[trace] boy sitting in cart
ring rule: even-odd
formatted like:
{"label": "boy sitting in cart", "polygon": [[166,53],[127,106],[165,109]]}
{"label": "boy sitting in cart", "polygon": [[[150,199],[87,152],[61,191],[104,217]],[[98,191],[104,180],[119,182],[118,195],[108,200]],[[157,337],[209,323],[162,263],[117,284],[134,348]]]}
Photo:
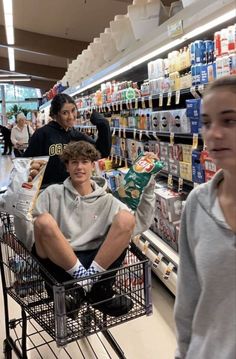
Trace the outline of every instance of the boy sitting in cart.
{"label": "boy sitting in cart", "polygon": [[[155,180],[150,181],[144,190],[139,205],[134,215],[126,205],[107,192],[106,180],[102,177],[92,177],[95,161],[99,159],[99,153],[92,144],[82,141],[69,143],[65,148],[61,157],[70,176],[61,184],[55,184],[50,186],[41,193],[37,200],[33,215],[35,216],[34,227],[35,242],[32,252],[45,267],[60,283],[73,279],[78,279],[78,283],[82,284],[75,300],[78,307],[86,300],[93,303],[111,298],[108,302],[99,304],[96,308],[109,315],[116,316],[126,314],[132,307],[132,301],[126,296],[116,296],[112,288],[115,280],[114,276],[103,282],[98,280],[99,276],[104,276],[104,272],[108,269],[119,268],[123,261],[131,237],[143,232],[148,229],[152,221],[154,208],[154,192]],[[96,273],[95,280],[90,277]]]}

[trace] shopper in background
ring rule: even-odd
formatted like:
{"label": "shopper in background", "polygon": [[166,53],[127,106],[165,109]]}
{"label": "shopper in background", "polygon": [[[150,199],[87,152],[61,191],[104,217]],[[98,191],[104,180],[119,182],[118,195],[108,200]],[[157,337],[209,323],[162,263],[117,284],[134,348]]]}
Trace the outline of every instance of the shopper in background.
{"label": "shopper in background", "polygon": [[188,359],[236,359],[236,353],[236,76],[231,76],[218,79],[209,85],[204,94],[202,109],[202,134],[210,155],[220,170],[216,174],[210,181],[199,186],[191,192],[187,200],[182,216],[180,236],[180,263],[178,273],[178,285],[175,312],[177,331],[178,349],[175,358]]}
{"label": "shopper in background", "polygon": [[29,141],[34,132],[31,126],[27,125],[26,120],[24,113],[19,113],[17,116],[16,123],[11,132],[11,142],[13,143],[14,147],[14,151],[15,157],[20,157],[24,155],[25,150],[27,147],[29,143]]}
{"label": "shopper in background", "polygon": [[[36,218],[34,222],[35,236],[35,246],[33,252],[47,269],[60,282],[69,280],[73,278],[78,280],[94,274],[101,274],[108,268],[116,268],[120,266],[124,258],[125,251],[128,247],[131,236],[142,232],[149,228],[152,221],[154,206],[154,194],[155,182],[150,182],[144,190],[140,203],[134,216],[126,205],[119,201],[111,194],[106,192],[107,186],[106,180],[102,177],[91,177],[96,161],[99,157],[99,153],[92,144],[84,141],[70,143],[66,146],[61,157],[66,166],[69,176],[62,185],[56,184],[48,187],[38,197],[33,214]],[[122,315],[132,308],[132,301],[127,297],[119,295],[106,305],[102,304],[98,307],[110,315]],[[89,298],[94,295],[93,299],[97,302],[113,297],[112,287],[114,279],[110,273],[110,279],[95,286]],[[90,278],[91,283],[82,287],[90,293],[90,287],[93,283]],[[77,298],[78,302],[83,298]],[[84,292],[81,290],[82,297]]]}
{"label": "shopper in background", "polygon": [[43,184],[44,185],[63,182],[68,175],[64,165],[57,156],[61,154],[63,149],[69,142],[74,141],[84,140],[95,144],[96,148],[100,151],[102,157],[106,157],[110,154],[111,142],[111,137],[109,123],[102,115],[96,112],[93,112],[90,119],[92,123],[97,127],[98,133],[98,137],[96,141],[73,127],[74,126],[77,114],[77,108],[73,99],[68,94],[57,94],[51,102],[50,115],[55,120],[50,122],[35,132],[31,139],[30,144],[25,153],[24,156],[50,156],[50,158],[44,175]]}
{"label": "shopper in background", "polygon": [[2,155],[11,155],[12,151],[11,133],[11,130],[5,126],[0,125],[0,132],[2,133],[4,141],[4,153],[3,151]]}

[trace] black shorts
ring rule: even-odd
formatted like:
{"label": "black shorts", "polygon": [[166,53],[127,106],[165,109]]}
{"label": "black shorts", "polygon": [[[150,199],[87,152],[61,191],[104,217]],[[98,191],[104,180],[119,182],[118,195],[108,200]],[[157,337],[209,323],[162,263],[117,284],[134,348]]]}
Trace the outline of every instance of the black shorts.
{"label": "black shorts", "polygon": [[[39,256],[36,251],[35,244],[34,244],[31,252],[50,274],[60,283],[61,283],[72,280],[72,276],[67,273],[64,269],[58,266],[49,259],[48,258],[44,259]],[[80,251],[76,251],[75,253],[82,265],[87,269],[89,268],[97,253],[99,249],[99,248],[92,250]],[[112,264],[108,269],[113,269],[118,268],[121,266],[126,254],[126,249]]]}

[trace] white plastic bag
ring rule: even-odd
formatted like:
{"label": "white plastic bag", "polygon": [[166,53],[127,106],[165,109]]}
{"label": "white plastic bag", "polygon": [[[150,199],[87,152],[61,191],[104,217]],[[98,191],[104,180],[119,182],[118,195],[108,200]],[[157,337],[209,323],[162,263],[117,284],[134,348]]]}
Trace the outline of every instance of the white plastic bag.
{"label": "white plastic bag", "polygon": [[45,157],[25,158],[17,158],[13,160],[13,167],[10,178],[10,183],[8,187],[6,192],[0,197],[0,209],[19,218],[24,219],[30,221],[32,220],[32,211],[34,207],[37,197],[39,193],[44,174],[49,157]]}

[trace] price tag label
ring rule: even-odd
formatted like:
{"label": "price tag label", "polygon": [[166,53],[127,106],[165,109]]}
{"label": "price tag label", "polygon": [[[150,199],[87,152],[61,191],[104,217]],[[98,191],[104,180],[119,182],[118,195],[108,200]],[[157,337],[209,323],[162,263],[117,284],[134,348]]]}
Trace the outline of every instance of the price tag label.
{"label": "price tag label", "polygon": [[118,135],[120,138],[121,136],[121,128],[119,128]]}
{"label": "price tag label", "polygon": [[178,192],[181,193],[182,193],[183,189],[183,179],[181,178],[179,178],[178,183]]}
{"label": "price tag label", "polygon": [[129,102],[130,101],[126,100],[126,108],[129,109]]}
{"label": "price tag label", "polygon": [[204,151],[207,150],[207,147],[205,143],[205,140],[203,140],[203,149]]}
{"label": "price tag label", "polygon": [[115,135],[116,129],[115,127],[113,128],[112,137],[116,136]]}
{"label": "price tag label", "polygon": [[112,110],[114,113],[115,109],[115,105],[116,104],[112,103]]}
{"label": "price tag label", "polygon": [[151,138],[149,135],[149,131],[147,130],[146,129],[145,134],[150,140]]}
{"label": "price tag label", "polygon": [[172,93],[173,92],[169,91],[167,97],[167,106],[170,106],[171,104]]}
{"label": "price tag label", "polygon": [[135,98],[135,109],[138,109],[138,98]]}
{"label": "price tag label", "polygon": [[177,90],[175,94],[175,103],[177,106],[180,102],[180,90]]}
{"label": "price tag label", "polygon": [[149,96],[149,108],[152,108],[153,107],[152,100],[152,96]]}
{"label": "price tag label", "polygon": [[200,98],[199,94],[197,93],[195,85],[194,87],[193,85],[190,89],[190,91],[193,97],[197,99],[198,98]]}
{"label": "price tag label", "polygon": [[132,109],[133,108],[132,101],[131,99],[129,102],[129,108]]}
{"label": "price tag label", "polygon": [[122,110],[123,106],[122,101],[120,101],[120,110]]}
{"label": "price tag label", "polygon": [[128,167],[128,162],[126,157],[125,160],[125,167]]}
{"label": "price tag label", "polygon": [[136,138],[136,134],[137,130],[135,128],[133,131],[133,138],[135,139]]}
{"label": "price tag label", "polygon": [[119,107],[118,108],[118,103],[117,101],[115,105],[116,111],[118,111]]}
{"label": "price tag label", "polygon": [[163,105],[163,93],[160,93],[159,96],[159,107],[162,107]]}
{"label": "price tag label", "polygon": [[168,176],[168,180],[167,184],[169,189],[173,189],[173,177],[170,173]]}
{"label": "price tag label", "polygon": [[192,147],[193,149],[197,149],[198,145],[198,135],[199,134],[195,133],[193,135],[193,140]]}
{"label": "price tag label", "polygon": [[143,132],[144,131],[140,130],[139,135],[139,141],[143,140],[142,139]]}
{"label": "price tag label", "polygon": [[118,161],[118,156],[116,154],[115,158],[115,162],[117,165]]}
{"label": "price tag label", "polygon": [[163,279],[168,280],[170,276],[170,275],[172,272],[174,268],[174,265],[171,263],[169,263],[163,276]]}
{"label": "price tag label", "polygon": [[145,109],[146,108],[145,103],[145,99],[143,96],[141,99],[141,103],[142,109]]}
{"label": "price tag label", "polygon": [[174,145],[174,135],[176,135],[172,132],[171,134],[170,132],[170,144],[173,145]]}
{"label": "price tag label", "polygon": [[155,131],[154,132],[153,130],[152,135],[156,140],[158,140],[158,138]]}
{"label": "price tag label", "polygon": [[119,162],[119,166],[123,165],[122,164],[122,157],[120,157]]}
{"label": "price tag label", "polygon": [[159,252],[157,256],[152,264],[153,264],[153,267],[157,268],[161,261],[163,257],[163,254]]}
{"label": "price tag label", "polygon": [[126,138],[126,130],[127,129],[123,128],[123,138]]}
{"label": "price tag label", "polygon": [[145,256],[146,254],[149,246],[149,242],[148,241],[144,241],[146,242],[144,243],[142,252]]}
{"label": "price tag label", "polygon": [[114,156],[113,152],[111,156],[111,160],[113,163]]}

